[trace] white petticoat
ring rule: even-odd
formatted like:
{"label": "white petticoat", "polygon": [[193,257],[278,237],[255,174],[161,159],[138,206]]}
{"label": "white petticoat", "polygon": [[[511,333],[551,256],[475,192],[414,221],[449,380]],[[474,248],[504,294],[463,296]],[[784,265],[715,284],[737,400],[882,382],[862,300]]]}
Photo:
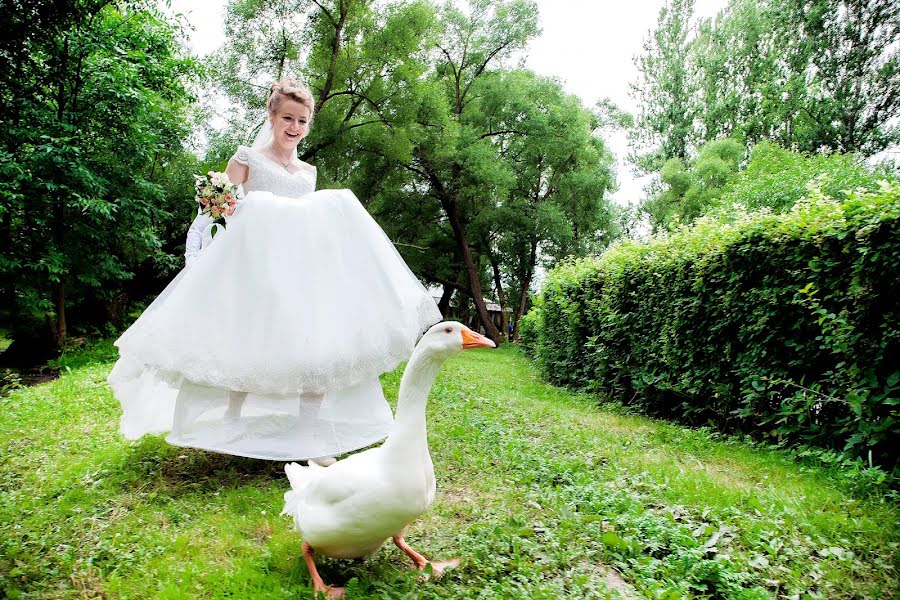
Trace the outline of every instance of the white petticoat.
{"label": "white petticoat", "polygon": [[281,198],[266,192],[249,192],[228,224],[189,269],[184,269],[116,342],[121,354],[108,380],[123,409],[121,432],[131,440],[148,433],[171,432],[166,440],[174,444],[258,458],[289,460],[334,455],[369,445],[385,437],[393,420],[377,378],[409,357],[420,334],[441,318],[436,304],[399,255],[392,243],[349,190],[322,190],[296,198]]}

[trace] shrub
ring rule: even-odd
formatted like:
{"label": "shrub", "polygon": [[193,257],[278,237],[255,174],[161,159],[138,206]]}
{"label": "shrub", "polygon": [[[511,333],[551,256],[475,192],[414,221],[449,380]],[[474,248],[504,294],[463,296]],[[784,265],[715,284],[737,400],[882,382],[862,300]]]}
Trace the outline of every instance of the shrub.
{"label": "shrub", "polygon": [[652,414],[766,436],[784,443],[800,442],[841,449],[891,466],[897,463],[896,441],[900,426],[900,368],[895,358],[900,351],[900,183],[884,183],[880,190],[851,192],[843,199],[830,198],[817,190],[785,214],[756,213],[720,220],[708,216],[669,235],[655,238],[648,243],[625,242],[611,248],[601,258],[572,261],[549,273],[543,292],[537,326],[535,354],[553,382],[602,391]]}
{"label": "shrub", "polygon": [[825,195],[843,200],[847,198],[848,191],[863,189],[874,191],[879,189],[880,181],[886,179],[896,179],[896,170],[888,166],[871,167],[862,158],[847,154],[810,155],[783,148],[771,142],[763,141],[753,147],[747,167],[714,204],[725,206],[737,204],[753,209],[767,207],[777,212],[788,210],[808,193],[807,184],[814,179]]}
{"label": "shrub", "polygon": [[538,337],[542,327],[542,317],[541,308],[538,300],[528,313],[522,316],[519,323],[519,342],[526,353],[532,357],[536,357],[537,348],[539,341]]}

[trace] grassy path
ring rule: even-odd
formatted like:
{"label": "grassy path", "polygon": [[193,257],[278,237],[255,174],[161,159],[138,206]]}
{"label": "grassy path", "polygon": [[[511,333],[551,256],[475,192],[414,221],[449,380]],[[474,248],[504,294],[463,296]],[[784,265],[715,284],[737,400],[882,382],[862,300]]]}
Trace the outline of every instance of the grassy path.
{"label": "grassy path", "polygon": [[[434,387],[428,412],[431,448],[438,479],[438,499],[430,512],[410,528],[407,538],[414,547],[434,558],[462,557],[462,566],[439,581],[418,584],[402,553],[388,545],[367,562],[320,561],[326,582],[349,585],[349,598],[479,598],[734,597],[886,598],[898,595],[898,507],[887,499],[855,497],[829,472],[797,465],[779,453],[711,439],[708,433],[598,410],[587,398],[543,384],[531,363],[513,348],[465,353],[447,364]],[[174,448],[156,437],[129,444],[117,434],[118,408],[105,383],[110,354],[108,348],[66,359],[61,380],[12,393],[0,402],[0,597],[19,598],[310,598],[307,572],[299,557],[300,541],[280,512],[287,483],[278,464]],[[383,377],[388,397],[396,397],[399,372]]]}

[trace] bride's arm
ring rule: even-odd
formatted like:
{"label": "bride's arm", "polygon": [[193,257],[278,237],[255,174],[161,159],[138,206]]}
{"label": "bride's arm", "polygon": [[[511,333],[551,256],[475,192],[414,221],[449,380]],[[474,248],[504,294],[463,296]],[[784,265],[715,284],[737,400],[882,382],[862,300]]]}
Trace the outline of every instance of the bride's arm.
{"label": "bride's arm", "polygon": [[237,185],[241,185],[245,183],[249,176],[250,149],[247,146],[239,145],[235,153],[230,159],[225,170],[225,172],[231,182]]}
{"label": "bride's arm", "polygon": [[249,166],[240,162],[233,156],[229,161],[229,162],[225,171],[230,181],[236,185],[240,185],[246,182],[249,172]]}

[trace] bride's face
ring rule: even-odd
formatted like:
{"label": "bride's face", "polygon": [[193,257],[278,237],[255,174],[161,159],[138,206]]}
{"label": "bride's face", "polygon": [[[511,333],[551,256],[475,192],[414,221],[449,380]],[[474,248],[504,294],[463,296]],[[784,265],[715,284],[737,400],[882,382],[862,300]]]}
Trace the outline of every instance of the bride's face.
{"label": "bride's face", "polygon": [[275,113],[270,113],[270,119],[272,123],[275,144],[286,149],[295,149],[297,144],[308,134],[310,110],[307,106],[289,98],[282,98]]}

